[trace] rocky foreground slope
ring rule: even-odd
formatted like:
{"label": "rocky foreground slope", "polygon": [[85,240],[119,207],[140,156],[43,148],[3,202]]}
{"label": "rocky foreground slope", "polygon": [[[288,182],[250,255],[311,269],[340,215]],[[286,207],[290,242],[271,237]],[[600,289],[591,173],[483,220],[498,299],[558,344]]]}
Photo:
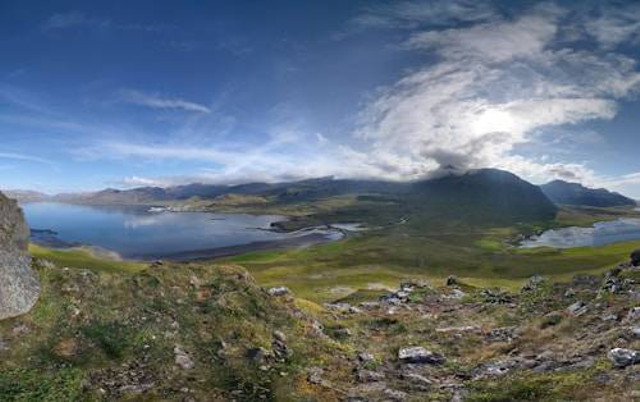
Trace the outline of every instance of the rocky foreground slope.
{"label": "rocky foreground slope", "polygon": [[27,253],[27,249],[29,238],[29,229],[25,222],[22,212],[15,201],[9,199],[0,192],[0,320],[28,312],[34,306],[39,294],[39,284],[31,268],[31,261]]}
{"label": "rocky foreground slope", "polygon": [[286,287],[263,289],[239,266],[157,264],[139,273],[104,273],[56,266],[40,259],[34,263],[42,278],[43,296],[31,313],[0,322],[0,400],[120,400],[241,401],[245,400],[310,401],[389,401],[631,400],[640,395],[640,252],[603,276],[577,276],[567,283],[553,283],[535,276],[518,292],[470,287],[452,277],[440,284],[408,280],[398,290],[386,292],[362,291],[324,306],[296,298]]}

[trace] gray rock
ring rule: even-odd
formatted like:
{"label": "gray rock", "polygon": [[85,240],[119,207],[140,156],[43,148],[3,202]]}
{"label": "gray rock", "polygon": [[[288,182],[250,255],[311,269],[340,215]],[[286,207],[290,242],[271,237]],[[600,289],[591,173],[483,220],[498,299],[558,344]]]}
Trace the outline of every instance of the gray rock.
{"label": "gray rock", "polygon": [[375,361],[375,357],[370,353],[368,352],[360,352],[357,356],[358,361],[361,363],[368,363],[373,362]]}
{"label": "gray rock", "polygon": [[629,349],[619,348],[615,348],[610,351],[608,355],[609,359],[613,362],[614,366],[618,368],[622,368],[639,363],[640,363],[640,351],[633,350]]}
{"label": "gray rock", "polygon": [[188,354],[180,347],[177,346],[174,348],[175,364],[181,367],[182,369],[187,370],[193,369],[195,366],[195,364]]}
{"label": "gray rock", "polygon": [[640,320],[640,307],[634,307],[630,309],[627,315],[626,319],[631,322],[635,322],[639,320]]}
{"label": "gray rock", "polygon": [[588,310],[588,306],[582,301],[578,301],[567,307],[567,312],[571,314],[571,315],[578,316],[585,314]]}
{"label": "gray rock", "polygon": [[527,292],[535,290],[539,288],[545,281],[545,279],[539,275],[534,275],[528,280],[521,290],[521,292]]}
{"label": "gray rock", "polygon": [[447,278],[446,282],[446,286],[455,286],[459,285],[459,283],[458,279],[454,275],[451,275]]}
{"label": "gray rock", "polygon": [[403,401],[407,398],[407,394],[404,392],[398,390],[386,389],[385,388],[384,393],[386,397],[393,401]]}
{"label": "gray rock", "polygon": [[516,337],[516,327],[503,327],[497,328],[491,330],[487,336],[488,342],[505,342],[509,343],[513,341]]}
{"label": "gray rock", "polygon": [[630,255],[631,260],[631,264],[635,267],[640,267],[640,249],[638,249],[631,253],[631,257]]}
{"label": "gray rock", "polygon": [[402,374],[401,378],[405,381],[408,382],[410,386],[423,391],[426,391],[431,388],[433,382],[427,378],[421,375],[413,373]]}
{"label": "gray rock", "polygon": [[286,295],[290,293],[290,291],[287,287],[283,286],[279,286],[281,287],[273,287],[269,289],[267,291],[269,295],[274,296],[282,296]]}
{"label": "gray rock", "polygon": [[336,329],[334,332],[335,337],[339,339],[344,339],[348,338],[352,336],[352,333],[350,329],[348,328],[338,328],[340,329]]}
{"label": "gray rock", "polygon": [[0,320],[27,313],[35,304],[40,294],[40,285],[31,267],[31,260],[27,253],[30,232],[21,210],[15,201],[9,199],[0,192]]}
{"label": "gray rock", "polygon": [[446,361],[445,357],[439,354],[432,352],[428,350],[423,347],[410,347],[406,348],[399,349],[398,356],[399,360],[405,363],[422,364],[441,364]]}
{"label": "gray rock", "polygon": [[356,379],[357,377],[358,382],[364,383],[377,382],[385,380],[385,374],[370,370],[362,370],[358,370],[356,374]]}
{"label": "gray rock", "polygon": [[285,334],[282,332],[277,330],[273,332],[273,338],[281,342],[286,342],[287,339]]}
{"label": "gray rock", "polygon": [[256,347],[258,348],[253,348],[249,349],[247,353],[247,357],[253,362],[257,364],[261,364],[265,362],[266,360],[270,355],[269,351],[264,348],[260,347]]}

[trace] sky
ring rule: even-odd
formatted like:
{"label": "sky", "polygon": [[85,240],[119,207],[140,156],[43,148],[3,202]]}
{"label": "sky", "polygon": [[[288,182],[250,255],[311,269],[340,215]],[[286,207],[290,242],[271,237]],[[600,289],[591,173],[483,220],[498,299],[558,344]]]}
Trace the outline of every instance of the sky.
{"label": "sky", "polygon": [[478,0],[380,1],[336,0],[314,1],[119,1],[107,2],[61,1],[33,2],[2,0],[0,4],[0,188],[37,190],[50,193],[152,185],[165,186],[192,182],[236,184],[257,181],[269,182],[319,177],[416,180],[448,172],[488,167],[507,169],[537,184],[559,179],[606,187],[640,199],[640,1],[488,1]]}

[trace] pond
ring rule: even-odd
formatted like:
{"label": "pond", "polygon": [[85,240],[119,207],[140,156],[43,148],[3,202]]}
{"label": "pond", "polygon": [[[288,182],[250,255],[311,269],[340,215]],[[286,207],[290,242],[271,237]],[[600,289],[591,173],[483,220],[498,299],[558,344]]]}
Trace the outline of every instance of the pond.
{"label": "pond", "polygon": [[520,246],[524,248],[528,248],[541,247],[568,248],[592,246],[599,246],[627,241],[640,240],[640,219],[625,218],[612,221],[603,222],[599,222],[590,227],[571,227],[549,230],[522,242]]}

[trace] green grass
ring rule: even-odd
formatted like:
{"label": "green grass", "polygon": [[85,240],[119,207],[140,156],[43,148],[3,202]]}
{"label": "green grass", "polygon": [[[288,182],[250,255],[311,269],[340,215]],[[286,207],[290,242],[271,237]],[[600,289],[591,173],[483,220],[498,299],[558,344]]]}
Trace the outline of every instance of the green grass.
{"label": "green grass", "polygon": [[50,373],[27,369],[0,370],[0,400],[5,401],[20,401],[65,402],[79,399],[82,389],[82,371],[75,369],[59,369]]}
{"label": "green grass", "polygon": [[31,244],[29,247],[30,254],[34,257],[50,261],[56,265],[61,267],[65,267],[87,269],[98,272],[122,273],[120,272],[132,273],[141,271],[147,268],[147,264],[133,261],[123,261],[111,259],[96,255],[87,249],[78,248],[66,250],[61,250],[45,248],[37,245]]}
{"label": "green grass", "polygon": [[535,249],[522,249],[506,246],[504,241],[506,233],[513,233],[513,229],[506,228],[475,234],[422,234],[387,231],[374,231],[340,242],[300,250],[256,252],[227,259],[247,267],[259,282],[266,286],[287,285],[299,296],[314,301],[331,301],[347,295],[348,290],[366,289],[380,285],[395,286],[405,278],[418,278],[438,282],[453,274],[473,286],[486,287],[500,286],[509,289],[517,289],[531,276],[535,274],[546,276],[555,281],[567,281],[577,274],[598,274],[627,259],[631,251],[640,247],[640,241],[620,243],[606,246],[568,249],[539,248]]}

